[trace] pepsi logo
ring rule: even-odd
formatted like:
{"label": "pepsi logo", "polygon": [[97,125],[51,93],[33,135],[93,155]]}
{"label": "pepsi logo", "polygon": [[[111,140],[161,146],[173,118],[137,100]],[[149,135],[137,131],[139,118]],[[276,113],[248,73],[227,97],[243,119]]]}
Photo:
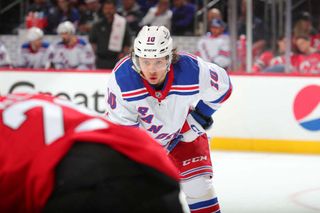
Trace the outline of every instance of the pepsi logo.
{"label": "pepsi logo", "polygon": [[320,129],[320,86],[318,85],[309,85],[300,90],[296,96],[294,101],[293,108],[295,118],[300,125],[301,126],[305,129],[311,131],[319,131]]}

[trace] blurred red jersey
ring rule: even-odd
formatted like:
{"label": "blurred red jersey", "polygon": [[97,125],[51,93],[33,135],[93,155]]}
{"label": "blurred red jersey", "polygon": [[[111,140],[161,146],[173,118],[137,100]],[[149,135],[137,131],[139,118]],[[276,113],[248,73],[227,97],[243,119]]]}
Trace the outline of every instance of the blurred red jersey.
{"label": "blurred red jersey", "polygon": [[34,95],[21,94],[17,95],[9,95],[5,97],[0,97],[0,201],[0,206],[1,212],[40,212],[43,208],[54,187],[54,171],[56,166],[72,146],[76,142],[85,142],[102,143],[125,155],[129,158],[135,161],[153,168],[177,180],[178,176],[176,169],[167,156],[162,147],[143,131],[136,128],[119,126],[111,123],[90,111],[70,103],[70,102],[46,95]]}

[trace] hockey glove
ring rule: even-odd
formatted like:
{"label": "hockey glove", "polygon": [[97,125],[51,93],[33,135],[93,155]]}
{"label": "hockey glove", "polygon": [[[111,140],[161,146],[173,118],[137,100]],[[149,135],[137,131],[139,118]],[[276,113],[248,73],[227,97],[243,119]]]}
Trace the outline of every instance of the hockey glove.
{"label": "hockey glove", "polygon": [[206,130],[212,126],[213,122],[213,120],[211,116],[210,117],[203,114],[196,108],[196,109],[191,111],[190,113],[195,120]]}

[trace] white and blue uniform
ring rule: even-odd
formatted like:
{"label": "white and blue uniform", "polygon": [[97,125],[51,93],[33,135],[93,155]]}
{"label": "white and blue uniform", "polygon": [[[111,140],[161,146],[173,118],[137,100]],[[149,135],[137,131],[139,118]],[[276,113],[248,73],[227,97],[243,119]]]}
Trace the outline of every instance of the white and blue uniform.
{"label": "white and blue uniform", "polygon": [[42,42],[40,49],[38,51],[34,51],[31,47],[31,45],[28,41],[27,43],[22,44],[20,51],[18,63],[16,66],[18,67],[29,68],[45,68],[46,64],[48,61],[48,51],[49,43],[47,42]]}
{"label": "white and blue uniform", "polygon": [[172,65],[167,75],[163,89],[160,91],[155,91],[133,68],[132,60],[128,57],[124,58],[117,64],[112,73],[108,84],[107,95],[107,115],[110,120],[116,123],[123,125],[139,126],[144,129],[164,147],[179,134],[183,125],[187,118],[190,108],[196,106],[204,115],[211,116],[220,106],[223,101],[230,95],[232,87],[228,75],[224,69],[214,64],[206,62],[200,58],[187,54],[181,54],[178,62]]}
{"label": "white and blue uniform", "polygon": [[10,58],[9,53],[5,46],[0,41],[0,67],[10,67],[11,63],[11,62]]}
{"label": "white and blue uniform", "polygon": [[222,34],[216,37],[212,37],[211,33],[200,38],[197,45],[198,53],[198,55],[208,62],[211,62],[216,64],[226,69],[230,66],[231,62],[230,54],[230,39],[229,35],[225,34]]}
{"label": "white and blue uniform", "polygon": [[50,46],[49,49],[49,59],[50,61],[53,65],[55,69],[77,69],[79,70],[94,69],[95,59],[94,53],[92,48],[91,45],[84,40],[80,38],[79,37],[77,42],[74,46],[70,47],[67,46],[61,41]]}
{"label": "white and blue uniform", "polygon": [[[220,208],[212,183],[212,167],[208,143],[206,135],[203,129],[195,119],[190,114],[190,110],[194,107],[203,115],[209,117],[219,108],[222,102],[228,98],[232,91],[232,87],[227,72],[222,68],[214,64],[207,62],[200,58],[187,54],[180,54],[179,61],[171,65],[166,77],[162,90],[158,91],[154,88],[138,73],[133,68],[133,61],[128,57],[122,59],[115,67],[112,73],[107,86],[107,115],[110,120],[116,123],[123,125],[139,126],[144,129],[164,147],[168,150],[168,154],[180,172],[181,188],[186,195],[186,199],[191,213],[195,213],[199,211],[206,213],[212,212],[220,213]],[[174,144],[174,149],[169,148]],[[187,125],[189,130],[185,131]],[[175,141],[182,141],[179,144]]]}

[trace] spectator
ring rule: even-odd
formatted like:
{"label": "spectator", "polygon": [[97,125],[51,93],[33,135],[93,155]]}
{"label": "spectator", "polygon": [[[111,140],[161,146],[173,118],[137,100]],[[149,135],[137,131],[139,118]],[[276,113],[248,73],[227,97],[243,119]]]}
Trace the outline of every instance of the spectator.
{"label": "spectator", "polygon": [[293,37],[296,37],[305,35],[310,36],[315,33],[315,29],[313,28],[311,16],[308,12],[304,11],[299,15],[297,20],[296,21],[294,25],[293,32]]}
{"label": "spectator", "polygon": [[32,4],[29,6],[28,10],[28,14],[26,18],[26,27],[29,28],[34,27],[38,27],[41,29],[43,29],[47,27],[48,23],[47,16],[48,18],[49,11],[52,6],[47,0],[34,0]]}
{"label": "spectator", "polygon": [[45,16],[48,15],[49,10],[52,5],[46,0],[34,0],[33,3],[30,4],[28,10],[28,12],[40,12],[44,13]]}
{"label": "spectator", "polygon": [[300,37],[296,38],[296,43],[297,49],[300,55],[298,70],[301,73],[311,73],[316,74],[314,73],[320,74],[320,53],[314,48],[311,45],[310,37],[306,36],[298,36]]}
{"label": "spectator", "polygon": [[140,24],[140,26],[148,25],[159,26],[164,26],[168,28],[169,29],[171,28],[171,24],[172,12],[169,8],[169,0],[159,0],[159,3],[154,7],[150,8],[148,12],[144,18],[142,20]]}
{"label": "spectator", "polygon": [[[290,54],[290,70],[285,70],[286,58],[284,54],[285,52],[285,46],[287,41],[285,37],[284,39],[284,43],[282,42],[280,42],[282,45],[283,46],[277,48],[281,48],[283,51],[282,55],[281,53],[277,56],[273,57],[270,62],[268,67],[264,68],[264,70],[262,71],[269,72],[283,72],[287,71],[294,72],[298,72],[299,70],[299,64],[302,62],[300,61],[304,58],[300,55],[302,54],[297,54],[296,51],[292,51]],[[278,45],[279,45],[279,41],[278,40]],[[291,44],[294,45],[294,44],[295,43]]]}
{"label": "spectator", "polygon": [[140,7],[139,6],[136,2],[136,0],[122,0],[122,7],[118,10],[119,14],[123,16],[126,20],[130,28],[130,30],[133,36],[135,36],[139,30],[140,28],[139,24],[141,21],[143,17],[143,13],[140,11]]}
{"label": "spectator", "polygon": [[253,65],[252,70],[254,72],[259,72],[264,70],[269,67],[279,64],[279,57],[281,57],[284,55],[286,47],[286,39],[284,36],[280,36],[277,41],[277,49],[275,53],[270,50],[267,50],[262,53],[255,61]]}
{"label": "spectator", "polygon": [[57,6],[50,9],[48,17],[48,25],[46,29],[45,28],[45,33],[52,34],[56,34],[57,32],[57,26],[61,23],[65,21],[69,21],[73,23],[76,27],[77,26],[80,18],[80,14],[76,8],[72,8],[68,0],[56,0],[57,2]]}
{"label": "spectator", "polygon": [[310,37],[306,35],[301,35],[295,38],[295,42],[297,49],[298,53],[304,55],[309,55],[316,52],[316,49],[311,46]]}
{"label": "spectator", "polygon": [[195,5],[189,3],[185,0],[173,0],[173,6],[172,11],[173,15],[172,16],[172,25],[171,29],[173,35],[193,35],[194,27],[194,23],[195,9]]}
{"label": "spectator", "polygon": [[83,70],[94,69],[94,63],[95,57],[91,45],[84,40],[75,35],[75,27],[71,22],[67,21],[58,25],[57,31],[61,38],[62,39],[58,43],[54,44],[49,47],[49,59],[51,63],[49,67],[56,69],[74,69]]}
{"label": "spectator", "polygon": [[116,6],[114,1],[110,0],[106,0],[102,6],[102,10],[104,18],[95,24],[94,24],[89,36],[89,39],[92,45],[96,55],[96,67],[99,69],[112,69],[118,60],[122,57],[129,52],[129,48],[131,44],[131,39],[127,23],[124,17],[116,14]]}
{"label": "spectator", "polygon": [[140,8],[143,13],[144,16],[147,12],[148,12],[150,8],[155,6],[158,2],[158,0],[137,0],[138,5],[139,3]]}
{"label": "spectator", "polygon": [[218,19],[223,20],[221,12],[218,8],[213,8],[209,10],[207,14],[207,24],[208,24],[207,28],[207,32],[210,32],[211,24],[212,20],[214,19]]}
{"label": "spectator", "polygon": [[49,43],[42,40],[44,35],[43,32],[40,28],[32,27],[27,31],[26,38],[26,42],[22,44],[20,51],[19,58],[17,66],[19,67],[28,68],[45,68],[48,61],[48,51]]}
{"label": "spectator", "polygon": [[6,48],[2,42],[0,40],[0,67],[11,67],[11,61],[8,50]]}
{"label": "spectator", "polygon": [[294,25],[293,32],[293,38],[306,35],[306,36],[310,36],[311,40],[311,46],[315,48],[320,51],[320,34],[313,26],[312,19],[310,13],[304,11],[298,16],[297,20]]}
{"label": "spectator", "polygon": [[197,46],[198,52],[197,56],[198,55],[207,61],[215,63],[220,66],[226,69],[229,67],[231,62],[230,57],[230,39],[229,35],[223,33],[225,28],[225,23],[220,19],[215,19],[211,20],[210,33],[208,33],[199,40]]}
{"label": "spectator", "polygon": [[88,34],[91,30],[92,27],[95,22],[99,22],[97,21],[102,18],[101,7],[101,6],[98,0],[85,0],[85,3],[86,9],[80,13],[80,18],[78,30],[81,34]]}
{"label": "spectator", "polygon": [[75,105],[68,101],[42,94],[13,94],[15,95],[0,96],[0,119],[0,140],[1,153],[0,178],[1,191],[0,196],[0,208],[2,213],[34,213],[38,212],[49,213],[85,213],[109,212],[116,213],[182,213],[179,197],[180,188],[178,181],[178,173],[162,148],[146,133],[140,130],[116,125],[86,109]]}

